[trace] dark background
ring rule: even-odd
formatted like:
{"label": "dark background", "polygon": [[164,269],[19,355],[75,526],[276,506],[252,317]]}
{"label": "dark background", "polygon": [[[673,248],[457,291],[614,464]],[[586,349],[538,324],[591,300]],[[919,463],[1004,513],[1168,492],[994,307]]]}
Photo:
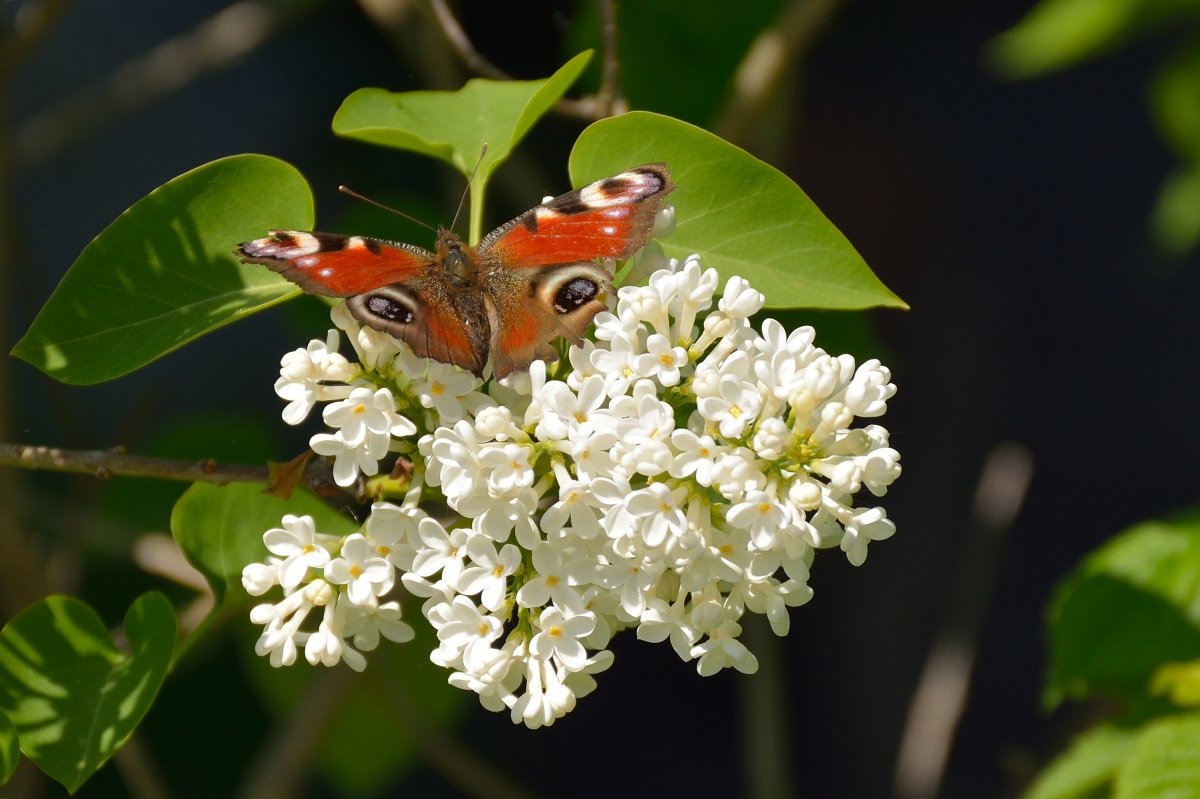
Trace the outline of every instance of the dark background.
{"label": "dark background", "polygon": [[[1126,526],[1195,503],[1199,475],[1195,450],[1197,263],[1159,256],[1148,234],[1147,217],[1172,160],[1146,113],[1145,84],[1166,46],[1155,40],[1048,78],[1016,83],[1001,81],[982,62],[985,41],[1018,21],[1031,3],[842,3],[777,102],[790,115],[770,160],[797,181],[913,310],[870,313],[879,353],[900,387],[884,422],[903,456],[904,474],[884,502],[899,531],[857,570],[829,552],[814,564],[814,602],[793,612],[778,700],[791,716],[786,747],[799,791],[809,796],[890,796],[898,740],[921,666],[938,629],[972,600],[985,606],[973,684],[945,779],[944,797],[1013,796],[1078,723],[1078,711],[1042,712],[1038,699],[1046,660],[1042,614],[1055,584],[1089,551]],[[214,0],[113,0],[69,5],[50,35],[9,82],[12,236],[3,289],[10,318],[0,343],[9,350],[80,250],[119,213],[159,184],[203,162],[238,152],[269,152],[298,166],[315,186],[320,224],[333,227],[345,207],[333,190],[341,181],[376,195],[424,194],[434,222],[448,220],[458,197],[454,179],[413,157],[335,139],[328,124],[341,99],[358,87],[453,88],[465,75],[425,68],[445,47],[423,27],[387,37],[353,3],[304,4],[255,52],[131,110],[110,112],[107,100],[72,124],[61,146],[29,133],[40,116],[92,95],[118,67],[224,8]],[[667,649],[623,640],[597,692],[551,729],[531,733],[466,702],[461,739],[537,796],[740,794],[750,762],[741,747],[746,678],[732,673],[702,680]],[[10,360],[12,436],[17,442],[97,449],[121,443],[143,452],[197,411],[229,422],[173,455],[200,458],[231,450],[282,460],[303,448],[306,435],[281,428],[271,387],[281,355],[317,332],[300,311],[280,309],[220,331],[127,378],[97,388],[60,387],[21,361]],[[230,639],[168,689],[149,723],[151,748],[192,747],[224,765],[203,779],[167,772],[175,796],[215,795],[257,751],[254,735],[275,723],[239,680]],[[114,621],[136,591],[105,586],[131,529],[166,529],[152,490],[136,523],[127,508],[121,527],[92,522],[90,507],[110,502],[111,490],[54,477],[20,475],[28,487],[22,522],[40,550],[54,554],[67,541],[88,553],[73,581],[50,583],[93,599]],[[574,4],[463,4],[463,24],[488,58],[519,78],[548,76],[573,50]],[[953,587],[973,549],[971,500],[985,455],[1007,441],[1029,448],[1036,473],[1017,521],[963,597]],[[559,119],[545,123],[498,179],[520,185],[533,173],[566,190],[566,153],[581,123]],[[650,60],[729,59],[726,40],[682,41],[668,26]],[[425,769],[394,782],[395,795],[456,795],[444,779]],[[497,223],[539,199],[500,189],[490,212]],[[227,703],[208,708],[204,678],[221,679]],[[696,15],[742,15],[726,3],[699,3]],[[671,113],[671,85],[663,85],[661,106],[643,106]],[[332,790],[317,780],[312,796]]]}

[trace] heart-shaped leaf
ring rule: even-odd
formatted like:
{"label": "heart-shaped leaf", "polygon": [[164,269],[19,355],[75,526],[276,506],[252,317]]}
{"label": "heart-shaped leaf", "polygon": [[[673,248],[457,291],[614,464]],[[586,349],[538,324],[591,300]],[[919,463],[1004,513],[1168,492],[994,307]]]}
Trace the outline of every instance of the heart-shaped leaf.
{"label": "heart-shaped leaf", "polygon": [[668,255],[680,258],[698,252],[706,265],[714,267],[726,278],[738,274],[766,295],[769,308],[804,307],[838,309],[858,309],[875,306],[908,307],[879,281],[850,243],[790,178],[752,155],[710,133],[678,120],[646,112],[634,112],[594,123],[581,134],[571,154],[570,169],[574,185],[582,185],[642,163],[666,162],[678,187],[667,199],[676,207],[677,230],[661,242]]}
{"label": "heart-shaped leaf", "polygon": [[91,384],[119,377],[168,353],[203,334],[298,293],[299,289],[261,266],[239,264],[232,252],[237,243],[263,235],[271,228],[312,228],[313,200],[305,180],[293,167],[276,159],[258,155],[239,155],[209,163],[172,180],[128,209],[86,247],[11,353],[61,381],[74,384]]}
{"label": "heart-shaped leaf", "polygon": [[[474,78],[457,91],[418,91],[398,93],[378,88],[366,88],[355,91],[342,103],[333,120],[333,131],[339,135],[375,144],[417,152],[446,161],[468,177],[479,161],[476,180],[482,183],[507,156],[533,125],[565,92],[584,69],[592,54],[588,51],[575,56],[549,78],[529,81],[498,81]],[[488,150],[481,162],[478,155],[486,143]]]}
{"label": "heart-shaped leaf", "polygon": [[130,652],[127,656],[117,648],[100,618],[87,604],[66,596],[50,596],[21,611],[0,632],[0,709],[17,729],[23,754],[73,793],[125,743],[150,707],[170,666],[177,630],[174,612],[167,598],[152,591],[135,600],[126,615],[124,629]]}
{"label": "heart-shaped leaf", "polygon": [[[348,96],[335,115],[332,128],[338,135],[380,145],[417,152],[448,162],[471,180],[470,228],[472,241],[481,234],[486,185],[494,169],[506,159],[516,145],[582,73],[592,54],[587,50],[571,59],[549,78],[530,81],[497,81],[475,78],[456,92],[422,91],[397,93],[378,88],[363,88]],[[485,144],[488,148],[481,159],[480,154]]]}
{"label": "heart-shaped leaf", "polygon": [[175,539],[191,563],[205,575],[220,605],[232,586],[239,591],[242,569],[250,563],[263,560],[267,553],[263,541],[263,532],[279,525],[284,514],[313,515],[319,531],[339,535],[349,534],[356,529],[355,523],[310,494],[299,490],[286,500],[263,493],[265,485],[257,483],[235,483],[220,487],[197,482],[189,488],[175,505],[171,517],[171,529]]}

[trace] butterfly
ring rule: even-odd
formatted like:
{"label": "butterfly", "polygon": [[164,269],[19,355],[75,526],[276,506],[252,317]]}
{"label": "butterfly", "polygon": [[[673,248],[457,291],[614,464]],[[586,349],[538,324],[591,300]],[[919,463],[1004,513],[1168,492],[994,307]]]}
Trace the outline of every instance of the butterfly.
{"label": "butterfly", "polygon": [[557,354],[551,342],[560,336],[577,345],[596,314],[603,310],[612,287],[611,266],[596,262],[628,258],[645,245],[664,198],[675,188],[665,164],[648,163],[547,201],[492,231],[473,248],[444,226],[438,228],[434,253],[410,244],[329,233],[274,230],[269,236],[240,244],[235,252],[243,262],[263,264],[312,294],[345,298],[349,311],[360,323],[405,341],[416,355],[459,366],[481,377],[490,357],[495,378],[528,369],[533,360],[555,361]]}

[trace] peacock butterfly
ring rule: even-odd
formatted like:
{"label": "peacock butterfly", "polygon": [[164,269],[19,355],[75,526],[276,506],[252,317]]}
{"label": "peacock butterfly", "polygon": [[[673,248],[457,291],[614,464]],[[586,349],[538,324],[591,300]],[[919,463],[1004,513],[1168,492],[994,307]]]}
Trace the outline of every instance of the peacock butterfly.
{"label": "peacock butterfly", "polygon": [[557,197],[526,212],[491,232],[472,248],[449,229],[438,227],[435,253],[404,243],[318,232],[272,231],[270,236],[241,244],[236,251],[243,262],[264,264],[311,294],[346,298],[349,311],[361,323],[407,342],[416,355],[463,367],[481,377],[490,356],[496,378],[527,369],[533,360],[555,360],[556,352],[550,342],[561,335],[577,345],[596,314],[606,309],[605,300],[613,285],[610,270],[596,260],[626,259],[644,246],[664,197],[675,188],[664,163],[637,167]]}

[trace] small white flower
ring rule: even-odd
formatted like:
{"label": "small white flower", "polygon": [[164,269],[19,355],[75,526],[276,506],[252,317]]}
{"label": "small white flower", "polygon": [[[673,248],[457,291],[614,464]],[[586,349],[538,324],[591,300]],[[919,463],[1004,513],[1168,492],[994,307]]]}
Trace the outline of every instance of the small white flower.
{"label": "small white flower", "polygon": [[501,610],[506,605],[508,580],[521,565],[520,549],[511,544],[503,545],[498,554],[494,542],[482,537],[472,537],[466,542],[467,556],[474,565],[463,569],[456,582],[456,587],[461,593],[472,596],[479,595],[482,606],[492,612]]}
{"label": "small white flower", "polygon": [[487,483],[489,491],[502,495],[520,488],[527,488],[533,484],[534,472],[529,462],[530,448],[514,443],[486,446],[476,454],[478,461],[485,470],[489,470],[487,474]]}
{"label": "small white flower", "polygon": [[591,633],[595,625],[593,613],[585,612],[568,615],[556,607],[547,607],[540,614],[537,621],[537,627],[541,630],[530,640],[530,652],[533,657],[544,661],[554,656],[568,671],[577,671],[582,669],[587,659],[586,651],[580,639],[585,638]]}
{"label": "small white flower", "polygon": [[348,445],[339,434],[316,434],[310,440],[310,447],[316,454],[334,458],[333,473],[335,483],[343,487],[353,485],[360,475],[372,476],[378,473],[379,469],[378,463],[388,452],[389,439],[384,436],[373,436],[358,445]]}
{"label": "small white flower", "polygon": [[682,506],[687,493],[686,488],[681,486],[673,490],[664,483],[653,483],[644,488],[629,494],[624,504],[624,509],[640,526],[640,536],[646,547],[653,548],[660,546],[664,543],[668,535],[680,536],[687,530],[687,521]]}
{"label": "small white flower", "polygon": [[697,671],[703,676],[710,676],[727,667],[732,666],[742,673],[753,674],[759,669],[757,659],[737,638],[741,631],[740,625],[731,621],[727,621],[715,629],[708,631],[708,638],[703,642],[693,647],[691,653],[692,657],[698,658]]}
{"label": "small white flower", "polygon": [[342,440],[347,446],[355,447],[363,443],[370,436],[392,436],[401,437],[411,435],[416,432],[416,427],[411,421],[397,414],[395,410],[395,401],[390,390],[383,388],[373,391],[369,388],[361,387],[352,390],[347,399],[327,405],[323,412],[326,424],[337,429]]}
{"label": "small white flower", "polygon": [[325,579],[336,585],[345,585],[350,601],[356,605],[365,605],[374,598],[387,593],[394,583],[394,571],[392,565],[385,559],[377,556],[374,548],[362,534],[353,534],[343,541],[340,557],[332,560],[324,566]]}
{"label": "small white flower", "polygon": [[635,359],[633,370],[638,376],[656,379],[664,386],[676,386],[680,381],[681,368],[688,363],[687,353],[682,346],[672,346],[667,336],[655,333],[648,337],[646,348],[647,352]]}
{"label": "small white flower", "polygon": [[518,590],[516,601],[522,607],[533,608],[545,606],[552,600],[561,609],[578,612],[582,611],[584,604],[580,593],[571,586],[571,571],[564,565],[561,550],[548,544],[541,544],[532,552],[532,562],[536,576],[527,582]]}
{"label": "small white flower", "polygon": [[456,582],[461,571],[466,554],[465,545],[469,535],[469,529],[458,528],[448,532],[440,523],[427,516],[419,521],[418,532],[423,548],[418,551],[413,561],[412,572],[423,577],[428,577],[441,572],[442,579],[452,584]]}
{"label": "small white flower", "polygon": [[718,385],[718,396],[703,397],[698,403],[699,410],[706,420],[718,426],[722,436],[728,439],[732,439],[740,437],[748,424],[754,421],[762,402],[761,396],[754,384],[726,373],[721,378]]}
{"label": "small white flower", "polygon": [[692,476],[700,486],[710,487],[714,482],[717,460],[730,451],[728,447],[717,444],[711,436],[707,435],[700,436],[687,429],[677,429],[671,433],[671,442],[677,452],[670,465],[670,474],[677,479]]}
{"label": "small white flower", "polygon": [[435,410],[441,424],[452,424],[465,416],[464,401],[478,389],[482,381],[474,375],[457,367],[430,360],[427,364],[424,377],[413,382],[411,389],[418,398],[423,407]]}
{"label": "small white flower", "polygon": [[282,528],[269,529],[263,536],[268,551],[282,559],[278,567],[278,582],[288,592],[301,583],[310,569],[323,569],[330,558],[330,553],[325,544],[325,540],[317,534],[312,516],[297,516],[289,514],[282,518]]}

